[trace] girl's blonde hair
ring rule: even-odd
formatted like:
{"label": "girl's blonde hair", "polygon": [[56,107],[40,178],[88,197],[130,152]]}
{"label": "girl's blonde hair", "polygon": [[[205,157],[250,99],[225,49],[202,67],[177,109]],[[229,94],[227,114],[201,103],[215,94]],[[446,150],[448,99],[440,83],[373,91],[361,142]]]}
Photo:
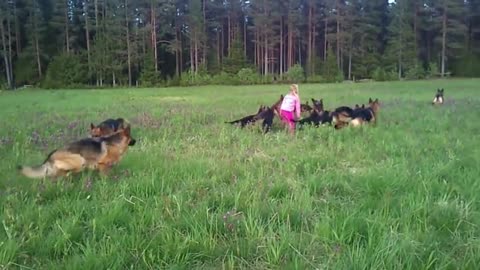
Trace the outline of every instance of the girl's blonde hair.
{"label": "girl's blonde hair", "polygon": [[299,93],[298,85],[296,84],[291,84],[290,89],[295,95],[298,95]]}

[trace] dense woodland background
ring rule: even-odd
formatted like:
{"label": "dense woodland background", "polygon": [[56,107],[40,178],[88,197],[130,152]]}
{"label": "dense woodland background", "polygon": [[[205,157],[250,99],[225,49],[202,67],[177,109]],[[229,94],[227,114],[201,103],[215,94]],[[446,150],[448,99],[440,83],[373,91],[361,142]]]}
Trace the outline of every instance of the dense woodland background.
{"label": "dense woodland background", "polygon": [[281,82],[290,81],[326,82],[372,78],[376,80],[412,79],[436,76],[458,76],[467,77],[480,76],[480,0],[398,0],[394,3],[384,0],[0,0],[0,48],[2,59],[0,66],[2,76],[0,83],[5,88],[15,88],[26,84],[46,87],[111,86],[194,85],[212,83],[224,84]]}

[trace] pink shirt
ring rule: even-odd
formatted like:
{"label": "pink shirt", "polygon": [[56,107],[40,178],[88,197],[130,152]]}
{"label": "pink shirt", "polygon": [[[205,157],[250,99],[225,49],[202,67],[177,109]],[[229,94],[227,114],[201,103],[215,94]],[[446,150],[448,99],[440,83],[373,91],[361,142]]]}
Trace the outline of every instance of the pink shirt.
{"label": "pink shirt", "polygon": [[301,114],[300,107],[300,101],[298,97],[291,94],[287,94],[284,98],[280,109],[283,110],[287,111],[292,112],[295,110],[297,117],[298,118],[300,118],[300,112]]}

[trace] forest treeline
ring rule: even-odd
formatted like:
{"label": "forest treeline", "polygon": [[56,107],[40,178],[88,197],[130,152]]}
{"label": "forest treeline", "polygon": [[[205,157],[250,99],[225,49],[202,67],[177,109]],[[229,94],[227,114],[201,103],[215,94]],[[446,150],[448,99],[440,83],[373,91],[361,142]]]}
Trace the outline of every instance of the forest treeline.
{"label": "forest treeline", "polygon": [[107,87],[112,86],[132,86],[261,83],[294,81],[327,82],[372,78],[378,80],[415,79],[436,76],[456,76],[469,77],[480,76],[480,0],[398,0],[394,2],[386,0],[0,0],[0,17],[1,85],[5,88],[33,85],[50,88],[61,88],[83,86]]}

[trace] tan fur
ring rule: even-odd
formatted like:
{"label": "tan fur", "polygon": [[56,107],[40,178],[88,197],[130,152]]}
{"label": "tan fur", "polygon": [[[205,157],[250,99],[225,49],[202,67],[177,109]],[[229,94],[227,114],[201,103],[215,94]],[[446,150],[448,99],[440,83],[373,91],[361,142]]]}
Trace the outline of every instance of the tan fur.
{"label": "tan fur", "polygon": [[[130,127],[129,127],[109,136],[100,142],[100,149],[97,148],[95,151],[91,151],[92,147],[84,146],[83,148],[79,146],[79,141],[74,142],[63,148],[55,150],[47,159],[43,164],[34,167],[26,166],[20,166],[19,169],[22,174],[30,178],[39,178],[65,176],[70,173],[77,173],[82,171],[87,168],[93,170],[98,170],[102,173],[107,173],[110,168],[119,162],[129,147],[129,143],[133,140],[130,136]],[[76,149],[74,152],[70,149]]]}

